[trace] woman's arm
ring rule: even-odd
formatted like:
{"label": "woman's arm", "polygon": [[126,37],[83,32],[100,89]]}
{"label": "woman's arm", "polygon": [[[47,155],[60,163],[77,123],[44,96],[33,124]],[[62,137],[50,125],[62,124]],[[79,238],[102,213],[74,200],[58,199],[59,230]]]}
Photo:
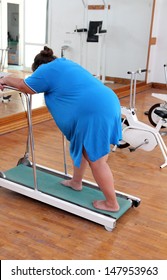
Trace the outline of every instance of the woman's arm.
{"label": "woman's arm", "polygon": [[15,78],[10,76],[7,76],[0,79],[0,89],[2,90],[6,87],[4,86],[8,86],[16,88],[20,91],[24,93],[33,94],[35,94],[35,92],[25,84],[23,79],[19,78]]}

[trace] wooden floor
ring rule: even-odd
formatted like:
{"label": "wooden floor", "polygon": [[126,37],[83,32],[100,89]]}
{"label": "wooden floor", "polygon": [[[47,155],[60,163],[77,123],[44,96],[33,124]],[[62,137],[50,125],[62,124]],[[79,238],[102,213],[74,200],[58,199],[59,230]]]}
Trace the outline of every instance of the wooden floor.
{"label": "wooden floor", "polygon": [[[115,180],[115,188],[120,191],[134,195],[141,198],[141,205],[136,208],[132,208],[118,220],[116,228],[111,232],[106,231],[104,227],[50,206],[44,204],[25,197],[8,190],[0,188],[0,260],[7,260],[21,259],[26,260],[87,260],[160,260],[167,259],[167,168],[159,169],[164,160],[158,146],[153,151],[147,152],[140,150],[130,153],[128,149],[118,150],[111,152],[108,161],[113,173]],[[62,143],[62,139],[61,134],[52,120],[35,125],[33,127],[35,139],[36,161],[40,164],[62,171],[64,170],[63,162]],[[1,135],[0,140],[1,145],[0,154],[0,169],[4,171],[16,165],[19,158],[24,155],[26,144],[26,137],[27,129],[21,129],[14,132]],[[150,95],[153,90],[148,90],[137,95],[136,106],[139,119],[149,123],[144,113],[147,110],[158,101]],[[93,178],[88,168],[84,178],[93,181]],[[69,155],[67,159],[69,173],[73,172]],[[120,100],[122,105],[127,105],[129,101],[127,97]],[[167,136],[163,136],[164,141],[167,143]]]}

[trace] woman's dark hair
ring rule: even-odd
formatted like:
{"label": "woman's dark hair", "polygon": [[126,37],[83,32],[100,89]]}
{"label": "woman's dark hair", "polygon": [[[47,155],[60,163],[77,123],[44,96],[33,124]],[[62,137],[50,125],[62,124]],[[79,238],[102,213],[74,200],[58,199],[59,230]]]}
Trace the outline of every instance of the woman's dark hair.
{"label": "woman's dark hair", "polygon": [[41,51],[40,52],[40,53],[35,56],[34,61],[32,65],[32,71],[34,72],[41,64],[45,64],[52,61],[56,59],[57,57],[53,55],[53,50],[49,48],[46,46],[43,47],[45,48]]}

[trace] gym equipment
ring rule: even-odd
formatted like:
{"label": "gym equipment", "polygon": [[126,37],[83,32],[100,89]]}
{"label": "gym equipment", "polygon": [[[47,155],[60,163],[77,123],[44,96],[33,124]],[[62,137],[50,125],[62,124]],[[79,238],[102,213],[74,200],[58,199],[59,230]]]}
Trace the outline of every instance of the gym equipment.
{"label": "gym equipment", "polygon": [[5,96],[5,95],[0,93],[0,102],[5,103],[7,103],[11,101],[11,95],[9,95]]}
{"label": "gym equipment", "polygon": [[103,22],[101,21],[90,21],[89,24],[89,26],[87,40],[88,43],[98,43],[97,60],[97,68],[95,77],[96,76],[100,80],[102,76],[102,81],[104,84],[105,80],[105,72],[104,74],[105,68],[104,70],[105,64],[104,66],[105,58],[105,44],[104,46],[105,38],[105,33],[107,33],[107,31],[106,29],[102,29]]}
{"label": "gym equipment", "polygon": [[[80,51],[79,49],[80,57],[80,65],[81,65],[87,69],[88,69],[88,61],[90,61],[90,58],[96,54],[96,58],[94,64],[96,65],[96,69],[92,71],[95,73],[93,73],[96,78],[101,79],[104,84],[105,80],[105,70],[106,52],[105,39],[107,31],[108,9],[108,0],[102,0],[103,5],[104,7],[103,8],[101,4],[97,6],[101,6],[102,14],[101,16],[98,16],[102,18],[102,20],[100,19],[91,20],[89,15],[90,13],[88,2],[90,1],[86,0],[82,0],[83,8],[84,6],[83,24],[84,28],[78,28],[77,25],[73,33],[66,32],[68,33],[66,34],[77,34],[80,38]],[[90,44],[91,44],[94,43],[93,49],[91,49]],[[94,16],[96,10],[92,10],[94,11]],[[103,24],[103,28],[102,30],[102,26]]]}
{"label": "gym equipment", "polygon": [[[0,78],[5,77],[3,76],[8,75],[8,73],[3,72],[3,71],[5,67],[6,58],[9,48],[5,48],[7,49],[0,49],[1,58],[0,59]],[[0,102],[4,103],[8,103],[11,99],[11,95],[7,95],[6,97],[3,93],[0,93]]]}
{"label": "gym equipment", "polygon": [[[167,94],[153,93],[152,92],[152,96],[161,100],[163,100],[163,103],[157,103],[150,107],[149,111],[148,112],[148,118],[151,124],[155,127],[158,123],[160,119],[163,119],[163,122],[161,128],[167,128]],[[167,64],[164,64],[164,69],[166,85],[167,85]]]}
{"label": "gym equipment", "polygon": [[[88,58],[88,44],[91,43],[97,43],[97,60],[96,73],[94,73],[97,78],[102,80],[103,84],[105,81],[105,72],[106,52],[106,38],[108,19],[108,0],[102,0],[104,7],[103,13],[102,20],[95,20],[93,21],[88,19],[88,11],[89,9],[87,0],[82,0],[84,7],[84,27],[86,23],[86,25],[88,30],[87,39],[87,44],[85,44],[85,48],[86,58]],[[103,28],[102,30],[102,26],[103,24]]]}
{"label": "gym equipment", "polygon": [[[136,78],[137,74],[142,74],[140,73],[146,72],[146,69],[138,69],[137,71],[133,72],[128,71],[130,72],[127,73],[131,75],[130,92],[130,103],[129,108],[122,106],[121,107],[121,112],[123,117],[122,120],[122,142],[121,140],[118,146],[120,148],[125,148],[129,147],[130,152],[136,151],[138,149],[142,149],[146,151],[152,151],[158,144],[159,146],[165,161],[160,167],[161,168],[167,166],[167,148],[159,132],[160,129],[164,123],[164,119],[160,118],[155,128],[148,125],[138,120],[136,113],[135,105],[136,91]],[[115,147],[114,146],[113,151],[117,148]]]}
{"label": "gym equipment", "polygon": [[[85,180],[83,182],[83,188],[82,192],[76,191],[70,188],[63,186],[60,182],[64,179],[70,179],[71,175],[68,174],[66,160],[66,139],[62,134],[64,157],[64,173],[36,164],[34,148],[34,141],[32,125],[31,106],[31,95],[26,94],[24,93],[26,100],[27,107],[28,133],[26,149],[25,155],[19,160],[17,166],[4,172],[0,171],[0,186],[45,203],[84,218],[104,226],[106,230],[111,231],[115,228],[117,220],[132,207],[137,207],[140,203],[140,199],[131,195],[130,195],[116,191],[116,195],[121,209],[117,212],[112,212],[100,210],[93,208],[92,201],[96,199],[104,199],[103,193],[100,190],[96,184]],[[29,160],[29,152],[31,155],[32,161]]]}
{"label": "gym equipment", "polygon": [[99,38],[97,34],[99,33],[99,35],[102,29],[102,21],[90,21],[89,24],[88,34],[87,38],[87,42],[99,42]]}
{"label": "gym equipment", "polygon": [[61,57],[65,57],[65,51],[69,49],[71,47],[67,45],[62,45],[61,50]]}

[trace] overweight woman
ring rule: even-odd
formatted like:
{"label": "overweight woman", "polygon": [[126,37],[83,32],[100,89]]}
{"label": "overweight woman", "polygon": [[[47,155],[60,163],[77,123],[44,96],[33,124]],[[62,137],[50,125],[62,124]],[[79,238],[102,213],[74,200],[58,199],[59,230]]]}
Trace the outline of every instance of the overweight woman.
{"label": "overweight woman", "polygon": [[94,200],[92,203],[95,208],[114,212],[119,211],[119,206],[115,193],[113,176],[107,161],[110,150],[110,144],[117,145],[122,136],[121,121],[121,113],[119,100],[115,93],[81,66],[65,58],[59,58],[54,55],[52,49],[45,46],[41,52],[35,56],[32,66],[33,73],[28,78],[24,79],[16,78],[9,76],[0,79],[0,89],[3,90],[5,85],[14,87],[25,93],[32,94],[38,94],[44,92],[45,102],[48,109],[53,117],[56,124],[70,143],[70,153],[73,163],[73,176],[71,179],[62,181],[63,185],[71,188],[75,191],[82,191],[82,181],[87,164],[90,166],[94,179],[103,193],[105,198],[104,200]]}

